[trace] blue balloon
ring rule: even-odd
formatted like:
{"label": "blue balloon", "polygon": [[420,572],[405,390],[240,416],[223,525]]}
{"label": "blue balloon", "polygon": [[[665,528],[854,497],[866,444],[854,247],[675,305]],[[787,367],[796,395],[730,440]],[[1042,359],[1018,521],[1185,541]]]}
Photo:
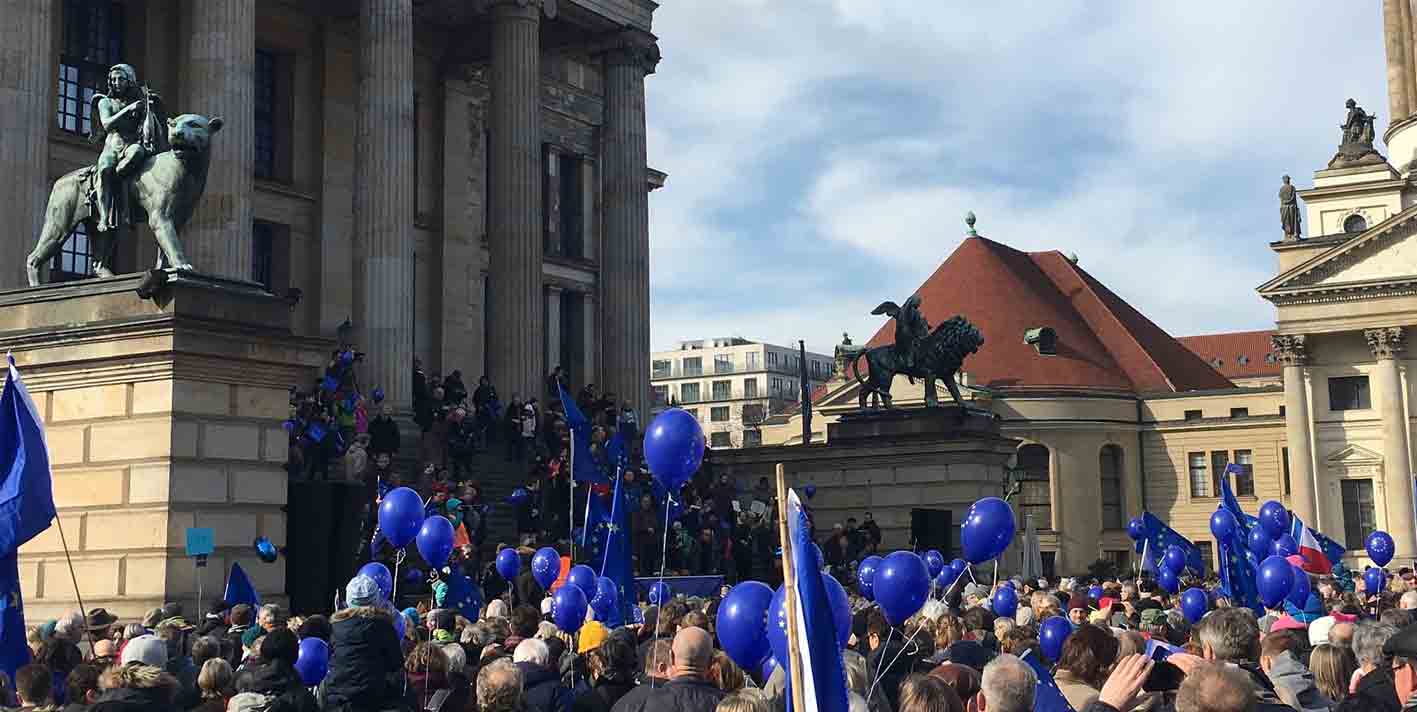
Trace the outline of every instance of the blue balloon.
{"label": "blue balloon", "polygon": [[381,403],[385,397],[385,392],[381,387],[377,387],[372,390],[371,396],[374,403]]}
{"label": "blue balloon", "polygon": [[425,561],[434,568],[442,568],[446,563],[453,549],[454,530],[450,521],[445,517],[437,514],[426,517],[416,536],[417,549]]}
{"label": "blue balloon", "polygon": [[1287,599],[1291,603],[1298,609],[1303,610],[1307,604],[1311,591],[1311,584],[1307,574],[1300,568],[1291,564],[1293,568],[1293,585]]}
{"label": "blue balloon", "polygon": [[930,578],[927,566],[919,556],[910,551],[898,551],[886,556],[876,573],[873,585],[875,600],[891,625],[900,625],[921,609],[929,593]]}
{"label": "blue balloon", "polygon": [[1178,575],[1183,572],[1186,566],[1186,552],[1178,545],[1173,544],[1167,548],[1163,557],[1163,563],[1166,568]]}
{"label": "blue balloon", "polygon": [[1289,595],[1293,588],[1293,567],[1287,560],[1278,556],[1270,556],[1260,563],[1257,574],[1257,583],[1258,591],[1261,601],[1266,608],[1275,608]]}
{"label": "blue balloon", "polygon": [[816,493],[817,489],[814,484],[809,484],[804,487],[804,493],[808,500],[813,499]]}
{"label": "blue balloon", "polygon": [[278,557],[278,550],[269,538],[263,536],[258,538],[253,542],[253,546],[257,553],[260,560],[266,563],[274,563]]}
{"label": "blue balloon", "polygon": [[519,573],[520,565],[520,558],[516,550],[509,547],[499,551],[495,560],[496,568],[498,572],[506,581],[510,582],[514,580]]}
{"label": "blue balloon", "polygon": [[370,562],[361,567],[357,575],[363,575],[372,579],[380,589],[384,601],[389,601],[393,590],[393,578],[391,572],[382,562]]}
{"label": "blue balloon", "polygon": [[1290,514],[1280,502],[1273,500],[1268,500],[1260,507],[1258,519],[1262,529],[1273,539],[1289,532],[1291,523]]}
{"label": "blue balloon", "polygon": [[1072,633],[1073,627],[1067,619],[1060,616],[1054,616],[1043,621],[1039,630],[1039,640],[1042,651],[1049,660],[1056,661],[1060,658],[1063,646],[1068,636]]}
{"label": "blue balloon", "polygon": [[1271,552],[1274,556],[1287,557],[1295,555],[1299,553],[1298,544],[1291,535],[1286,533],[1273,540]]}
{"label": "blue balloon", "polygon": [[618,588],[614,581],[607,577],[599,577],[596,582],[595,589],[595,594],[590,601],[591,609],[595,611],[597,620],[604,622],[611,619],[618,605]]}
{"label": "blue balloon", "polygon": [[701,426],[695,417],[680,408],[669,408],[658,415],[652,420],[645,434],[643,449],[645,461],[649,466],[653,477],[671,492],[675,492],[697,472],[702,461],[705,448],[705,439]]}
{"label": "blue balloon", "polygon": [[1234,515],[1229,510],[1223,509],[1218,509],[1212,515],[1210,519],[1210,528],[1213,535],[1217,540],[1224,541],[1228,541],[1238,528],[1238,523]]}
{"label": "blue balloon", "polygon": [[410,568],[404,573],[405,581],[409,583],[416,583],[423,579],[424,573],[421,569],[415,568]]}
{"label": "blue balloon", "polygon": [[548,590],[560,575],[560,555],[553,547],[543,547],[536,552],[532,559],[531,570],[533,577],[544,590]]}
{"label": "blue balloon", "polygon": [[722,648],[728,656],[746,670],[756,669],[771,655],[771,648],[765,623],[774,592],[769,586],[759,581],[745,581],[733,587],[722,601],[718,610],[716,621],[716,632]]}
{"label": "blue balloon", "polygon": [[507,499],[507,502],[514,505],[519,505],[526,502],[530,498],[530,494],[528,490],[518,486]]}
{"label": "blue balloon", "polygon": [[961,528],[960,539],[963,558],[970,563],[977,564],[997,558],[1006,550],[1015,533],[1016,523],[1013,511],[1007,503],[996,497],[986,497],[975,502],[967,512]]}
{"label": "blue balloon", "polygon": [[597,588],[597,576],[593,568],[583,564],[574,566],[570,569],[566,582],[579,588],[585,593],[588,599],[595,595]]}
{"label": "blue balloon", "polygon": [[1369,595],[1376,595],[1382,592],[1386,586],[1386,574],[1381,568],[1373,567],[1366,569],[1363,575],[1363,579],[1365,584],[1365,592]]}
{"label": "blue balloon", "polygon": [[391,544],[396,548],[402,549],[414,540],[425,517],[424,502],[415,491],[407,487],[399,487],[386,494],[381,501],[378,518],[380,529]]}
{"label": "blue balloon", "polygon": [[1089,586],[1088,593],[1089,599],[1095,603],[1098,600],[1104,595],[1105,591],[1102,586],[1098,585]]}
{"label": "blue balloon", "polygon": [[583,590],[577,586],[571,585],[565,585],[556,590],[553,596],[552,611],[553,620],[557,627],[566,632],[573,633],[577,632],[584,624],[589,603]]}
{"label": "blue balloon", "polygon": [[1183,592],[1180,599],[1181,609],[1188,621],[1193,624],[1199,621],[1206,614],[1209,604],[1208,597],[1204,590],[1192,587]]}
{"label": "blue balloon", "polygon": [[1159,586],[1169,594],[1175,594],[1179,589],[1180,583],[1177,572],[1169,568],[1163,567],[1157,574],[1156,580]]}
{"label": "blue balloon", "polygon": [[774,671],[780,666],[776,660],[770,655],[762,664],[760,668],[760,674],[763,682],[766,682],[771,676]]}
{"label": "blue balloon", "polygon": [[405,637],[406,627],[407,622],[405,617],[397,611],[393,611],[393,624],[398,639],[401,640]]}
{"label": "blue balloon", "polygon": [[[774,657],[788,656],[788,638],[786,626],[787,621],[785,591],[785,585],[779,587],[774,593],[767,611],[767,636],[770,648]],[[833,578],[826,574],[821,574],[830,605],[838,648],[844,650],[851,634],[851,617],[849,604],[846,600],[845,591]]]}
{"label": "blue balloon", "polygon": [[949,566],[952,573],[952,580],[963,574],[968,567],[968,563],[962,559],[956,558],[950,562]]}
{"label": "blue balloon", "polygon": [[1129,537],[1136,541],[1140,541],[1145,535],[1145,526],[1142,517],[1135,517],[1128,521],[1127,530]]}
{"label": "blue balloon", "polygon": [[1017,613],[1018,601],[1017,593],[1012,587],[1002,586],[995,591],[993,595],[993,603],[992,608],[995,615],[1007,617],[1012,617]]}
{"label": "blue balloon", "polygon": [[924,560],[928,568],[930,577],[935,578],[939,576],[946,564],[942,554],[937,550],[928,550],[924,556]]}
{"label": "blue balloon", "polygon": [[874,601],[873,578],[882,560],[881,556],[871,555],[862,560],[857,572],[857,588],[861,595],[869,601]]}
{"label": "blue balloon", "polygon": [[307,687],[313,687],[319,685],[328,672],[329,658],[329,650],[328,645],[324,640],[314,637],[307,637],[299,640],[298,654],[294,667],[299,674],[302,682]]}
{"label": "blue balloon", "polygon": [[1375,530],[1366,538],[1365,547],[1370,559],[1379,567],[1386,566],[1393,558],[1395,551],[1395,543],[1393,539],[1387,532],[1380,530]]}
{"label": "blue balloon", "polygon": [[662,581],[658,581],[651,585],[647,593],[647,600],[652,604],[657,605],[663,605],[669,602],[673,597],[672,589],[668,583]]}
{"label": "blue balloon", "polygon": [[838,644],[841,649],[845,649],[849,641],[852,631],[852,617],[849,598],[845,589],[831,574],[822,574],[836,629]]}
{"label": "blue balloon", "polygon": [[1262,527],[1255,526],[1250,532],[1247,539],[1247,545],[1250,551],[1258,557],[1264,557],[1269,556],[1272,552],[1272,539]]}

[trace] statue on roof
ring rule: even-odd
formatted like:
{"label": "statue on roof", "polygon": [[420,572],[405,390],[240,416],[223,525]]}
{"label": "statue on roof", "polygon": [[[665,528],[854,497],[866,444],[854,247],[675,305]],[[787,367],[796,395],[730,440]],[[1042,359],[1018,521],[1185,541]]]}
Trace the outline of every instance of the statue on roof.
{"label": "statue on roof", "polygon": [[1282,185],[1279,192],[1281,222],[1284,235],[1284,241],[1294,241],[1300,238],[1301,232],[1301,219],[1296,188],[1292,185],[1290,176],[1284,175],[1282,179]]}
{"label": "statue on roof", "polygon": [[1375,130],[1374,125],[1376,116],[1368,113],[1358,105],[1354,99],[1350,98],[1346,101],[1347,113],[1344,121],[1340,126],[1342,133],[1341,141],[1338,151],[1328,164],[1329,169],[1382,164],[1387,160],[1374,149]]}
{"label": "statue on roof", "polygon": [[[861,387],[858,394],[859,407],[865,410],[868,397],[883,403],[886,408],[892,407],[891,385],[896,374],[905,375],[913,383],[918,379],[923,380],[926,407],[938,407],[935,385],[936,378],[944,381],[958,407],[966,408],[954,378],[967,356],[977,352],[984,342],[982,333],[963,316],[956,315],[932,329],[921,312],[919,295],[913,295],[901,306],[891,302],[884,302],[871,313],[888,315],[895,320],[895,344],[867,349],[841,349],[853,376]],[[864,357],[866,363],[865,376],[859,364]]]}

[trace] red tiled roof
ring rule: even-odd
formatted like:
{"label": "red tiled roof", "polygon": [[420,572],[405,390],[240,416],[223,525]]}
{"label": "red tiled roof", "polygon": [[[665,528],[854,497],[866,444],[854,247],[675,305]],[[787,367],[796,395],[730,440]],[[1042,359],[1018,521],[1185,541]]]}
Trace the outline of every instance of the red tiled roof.
{"label": "red tiled roof", "polygon": [[[966,359],[965,368],[974,383],[993,388],[1082,388],[1137,392],[1180,391],[1234,387],[1226,378],[1057,251],[1025,253],[985,238],[971,237],[966,239],[918,289],[924,314],[932,326],[959,313],[979,327],[986,340],[979,352]],[[1057,336],[1057,355],[1043,357],[1022,340],[1025,329],[1046,326],[1053,328]],[[894,343],[893,322],[887,321],[868,343],[872,346]]]}
{"label": "red tiled roof", "polygon": [[1261,330],[1180,337],[1176,340],[1228,378],[1280,377],[1283,367],[1275,357],[1271,337],[1276,333],[1272,330]]}

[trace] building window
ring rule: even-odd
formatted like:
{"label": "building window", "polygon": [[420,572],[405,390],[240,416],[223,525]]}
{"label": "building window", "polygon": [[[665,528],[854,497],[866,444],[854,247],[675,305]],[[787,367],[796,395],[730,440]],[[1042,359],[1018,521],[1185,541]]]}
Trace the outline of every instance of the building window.
{"label": "building window", "polygon": [[698,376],[702,375],[702,357],[683,358],[683,376]]}
{"label": "building window", "polygon": [[734,369],[733,364],[733,359],[731,354],[719,354],[714,356],[714,373],[718,374],[733,373]]}
{"label": "building window", "polygon": [[124,24],[122,4],[108,0],[65,0],[63,11],[63,49],[58,63],[57,119],[59,127],[67,132],[88,136],[91,130],[91,101],[94,93],[107,93],[107,74],[110,67],[122,61]]}
{"label": "building window", "polygon": [[1188,453],[1187,457],[1189,474],[1190,494],[1192,498],[1202,498],[1211,496],[1209,489],[1210,483],[1207,468],[1206,454],[1202,452]]}
{"label": "building window", "polygon": [[80,222],[66,239],[59,253],[53,259],[50,266],[49,281],[54,283],[86,278],[93,276],[93,263],[92,244],[87,233],[87,222]]}
{"label": "building window", "polygon": [[1255,496],[1255,490],[1252,457],[1252,450],[1235,450],[1234,455],[1234,460],[1240,471],[1237,475],[1235,481],[1235,495],[1240,496]]}
{"label": "building window", "polygon": [[653,404],[656,406],[663,406],[667,404],[669,399],[669,387],[666,385],[660,385],[656,386],[652,386],[652,392]]}
{"label": "building window", "polygon": [[1017,452],[1016,474],[1021,487],[1018,499],[1018,520],[1020,528],[1030,514],[1036,526],[1042,529],[1051,529],[1050,453],[1046,446],[1035,444],[1021,446]]}
{"label": "building window", "polygon": [[731,398],[731,381],[727,380],[714,380],[711,385],[713,400],[727,400]]}
{"label": "building window", "polygon": [[583,222],[583,201],[581,160],[579,156],[567,154],[557,154],[558,166],[558,178],[560,234],[562,253],[568,257],[579,258],[584,257]]}
{"label": "building window", "polygon": [[1219,497],[1222,491],[1221,480],[1225,475],[1226,469],[1230,461],[1228,452],[1224,451],[1213,451],[1211,454],[1211,489],[1210,487],[1211,496]]}
{"label": "building window", "polygon": [[672,374],[672,361],[657,359],[652,362],[652,378],[669,378]]}
{"label": "building window", "polygon": [[1117,530],[1124,528],[1124,507],[1122,495],[1122,449],[1115,445],[1107,445],[1102,448],[1099,457],[1099,466],[1101,486],[1102,525],[1104,529]]}
{"label": "building window", "polygon": [[685,383],[680,385],[680,401],[684,403],[697,403],[700,399],[700,384],[696,383]]}
{"label": "building window", "polygon": [[1200,410],[1185,410],[1183,416],[1185,421],[1197,421],[1202,419],[1204,413]]}
{"label": "building window", "polygon": [[1357,550],[1363,547],[1367,536],[1376,529],[1375,510],[1373,498],[1373,485],[1370,479],[1341,480],[1341,492],[1344,521],[1345,543],[1348,550]]}
{"label": "building window", "polygon": [[743,430],[743,447],[760,447],[762,444],[762,436],[761,431],[754,429]]}
{"label": "building window", "polygon": [[770,397],[782,398],[791,397],[791,394],[786,385],[786,379],[779,377],[772,377],[770,384]]}
{"label": "building window", "polygon": [[254,176],[263,179],[271,179],[275,177],[276,108],[276,75],[277,61],[274,53],[259,48],[255,52],[254,77]]}
{"label": "building window", "polygon": [[1130,552],[1126,550],[1110,550],[1104,553],[1107,559],[1119,572],[1127,570],[1130,566]]}
{"label": "building window", "polygon": [[754,398],[758,397],[758,381],[754,378],[744,379],[743,385],[744,389],[743,394],[743,398]]}
{"label": "building window", "polygon": [[1343,229],[1345,233],[1351,234],[1362,233],[1367,229],[1367,223],[1365,217],[1355,214],[1347,217],[1343,223]]}
{"label": "building window", "polygon": [[776,367],[779,362],[779,354],[775,352],[769,351],[766,356],[766,362],[769,367]]}
{"label": "building window", "polygon": [[1283,494],[1287,495],[1291,494],[1290,470],[1289,452],[1287,447],[1281,448],[1282,462],[1282,480]]}
{"label": "building window", "polygon": [[761,360],[759,352],[750,352],[745,354],[745,364],[748,371],[758,370],[760,367]]}
{"label": "building window", "polygon": [[272,270],[274,258],[275,225],[259,220],[253,223],[252,265],[251,270],[251,279],[264,287],[268,292],[272,290]]}
{"label": "building window", "polygon": [[1052,551],[1042,551],[1040,554],[1040,559],[1043,571],[1043,576],[1051,580],[1056,578],[1056,552]]}
{"label": "building window", "polygon": [[1242,407],[1230,409],[1230,416],[1232,419],[1237,418],[1247,418],[1249,414],[1248,408]]}
{"label": "building window", "polygon": [[722,431],[720,432],[714,432],[710,434],[710,443],[713,448],[725,448],[732,447],[731,438],[731,432]]}
{"label": "building window", "polygon": [[1200,557],[1206,574],[1211,574],[1213,567],[1213,542],[1205,540],[1195,541],[1195,544],[1200,553]]}
{"label": "building window", "polygon": [[710,408],[710,422],[727,422],[730,418],[730,408],[726,406],[720,406]]}
{"label": "building window", "polygon": [[763,404],[744,404],[742,411],[742,419],[745,424],[750,425],[755,425],[761,423],[765,418],[765,413]]}
{"label": "building window", "polygon": [[1362,410],[1371,408],[1368,377],[1364,375],[1358,376],[1332,377],[1328,379],[1330,411]]}

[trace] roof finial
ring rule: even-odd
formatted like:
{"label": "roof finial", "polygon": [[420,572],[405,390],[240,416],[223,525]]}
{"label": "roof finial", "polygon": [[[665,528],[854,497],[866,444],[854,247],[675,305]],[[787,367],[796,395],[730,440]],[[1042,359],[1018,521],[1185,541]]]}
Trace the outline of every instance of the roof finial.
{"label": "roof finial", "polygon": [[976,217],[972,211],[968,211],[965,217],[965,221],[968,227],[968,236],[973,237],[977,237],[977,233],[975,229]]}

